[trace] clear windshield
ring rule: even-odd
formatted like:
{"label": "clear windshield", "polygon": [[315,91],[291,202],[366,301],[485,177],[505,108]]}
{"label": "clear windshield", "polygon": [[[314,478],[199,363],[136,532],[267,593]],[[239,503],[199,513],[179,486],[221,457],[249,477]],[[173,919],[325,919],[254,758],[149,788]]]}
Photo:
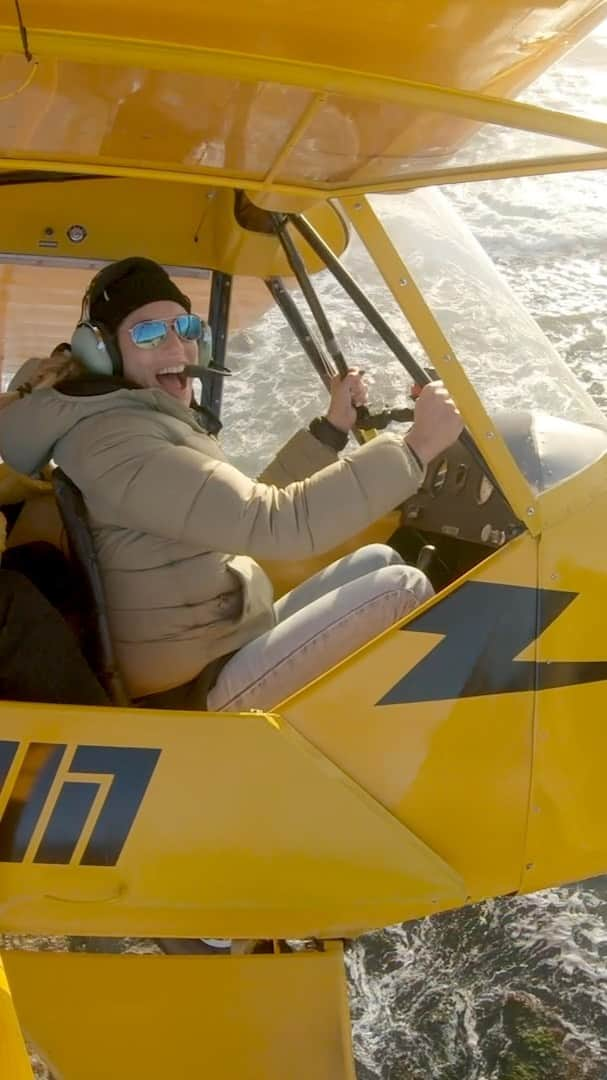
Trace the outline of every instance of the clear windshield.
{"label": "clear windshield", "polygon": [[400,253],[412,272],[432,311],[488,411],[493,414],[501,410],[541,410],[560,418],[607,429],[607,419],[569,369],[535,321],[522,305],[461,219],[439,191],[416,191],[395,203],[385,197],[374,197],[372,202]]}

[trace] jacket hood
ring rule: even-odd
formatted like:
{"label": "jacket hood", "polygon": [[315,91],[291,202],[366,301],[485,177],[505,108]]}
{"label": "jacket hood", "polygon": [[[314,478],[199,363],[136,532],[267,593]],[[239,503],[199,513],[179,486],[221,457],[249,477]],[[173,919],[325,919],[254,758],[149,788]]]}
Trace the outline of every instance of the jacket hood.
{"label": "jacket hood", "polygon": [[142,411],[151,410],[176,417],[197,431],[208,427],[195,411],[182,404],[160,389],[142,389],[112,377],[104,379],[86,377],[61,384],[56,387],[35,390],[0,411],[0,457],[15,470],[23,474],[33,476],[40,472],[51,460],[57,443],[82,421],[91,416],[119,409]]}

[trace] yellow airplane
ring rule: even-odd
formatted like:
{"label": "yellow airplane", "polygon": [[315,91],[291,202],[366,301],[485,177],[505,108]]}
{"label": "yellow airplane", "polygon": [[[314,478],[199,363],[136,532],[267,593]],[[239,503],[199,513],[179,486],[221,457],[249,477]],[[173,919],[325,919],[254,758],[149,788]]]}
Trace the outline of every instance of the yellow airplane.
{"label": "yellow airplane", "polygon": [[[128,707],[106,643],[112,708],[0,703],[0,930],[1,934],[182,941],[181,955],[3,949],[0,973],[0,1077],[15,1080],[32,1076],[22,1031],[59,1080],[210,1077],[220,1080],[354,1080],[342,942],[368,930],[496,896],[530,891],[607,872],[607,808],[603,797],[607,679],[605,536],[607,528],[607,420],[558,360],[434,188],[438,184],[606,167],[607,124],[519,103],[515,95],[607,16],[605,0],[556,0],[535,6],[507,0],[396,5],[393,0],[255,4],[230,0],[215,9],[187,0],[171,11],[162,0],[6,0],[0,19],[0,325],[5,374],[69,336],[91,268],[138,251],[189,277],[189,292],[209,293],[218,367],[224,362],[232,284],[247,318],[273,296],[321,378],[340,357],[314,344],[282,278],[295,276],[314,300],[313,274],[326,266],[415,382],[429,378],[339,259],[353,229],[465,420],[466,436],[430,468],[421,491],[373,530],[427,569],[438,591],[431,601],[268,714],[157,713]],[[485,123],[513,130],[547,153],[461,164],[467,143]],[[454,281],[464,304],[487,319],[489,358],[474,355],[459,326],[445,317]],[[28,511],[54,506],[51,486],[2,474],[1,505],[27,499]],[[77,560],[89,542],[75,492],[54,480]],[[515,349],[555,396],[524,398],[509,360]],[[409,192],[403,230],[386,227],[385,206],[375,195]],[[319,565],[271,566],[279,588],[288,588]],[[203,936],[236,942],[226,955],[200,955],[195,943]],[[392,417],[372,411],[358,434],[361,441]],[[239,949],[238,942],[262,942],[261,951]]]}

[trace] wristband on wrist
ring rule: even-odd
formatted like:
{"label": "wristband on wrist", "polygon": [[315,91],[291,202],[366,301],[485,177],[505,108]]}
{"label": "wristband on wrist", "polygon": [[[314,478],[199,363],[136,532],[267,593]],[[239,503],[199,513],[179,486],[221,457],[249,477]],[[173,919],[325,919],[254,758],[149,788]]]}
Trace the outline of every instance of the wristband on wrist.
{"label": "wristband on wrist", "polygon": [[310,432],[318,441],[334,450],[336,453],[342,451],[346,446],[348,439],[348,435],[333,425],[325,416],[318,417],[311,421],[309,428]]}

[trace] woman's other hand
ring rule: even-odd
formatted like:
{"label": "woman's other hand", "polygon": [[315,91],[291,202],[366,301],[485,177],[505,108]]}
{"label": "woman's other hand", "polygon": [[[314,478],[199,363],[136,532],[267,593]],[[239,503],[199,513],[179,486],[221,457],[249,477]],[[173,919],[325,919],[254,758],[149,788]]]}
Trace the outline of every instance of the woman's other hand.
{"label": "woman's other hand", "polygon": [[330,389],[331,398],[329,408],[326,414],[326,418],[334,427],[347,434],[354,426],[356,421],[356,407],[367,404],[368,392],[363,376],[365,372],[353,369],[344,377],[337,375],[332,378]]}
{"label": "woman's other hand", "polygon": [[436,381],[424,386],[416,399],[414,423],[405,438],[405,442],[411,447],[424,466],[459,438],[463,428],[463,424],[459,411],[442,382]]}

